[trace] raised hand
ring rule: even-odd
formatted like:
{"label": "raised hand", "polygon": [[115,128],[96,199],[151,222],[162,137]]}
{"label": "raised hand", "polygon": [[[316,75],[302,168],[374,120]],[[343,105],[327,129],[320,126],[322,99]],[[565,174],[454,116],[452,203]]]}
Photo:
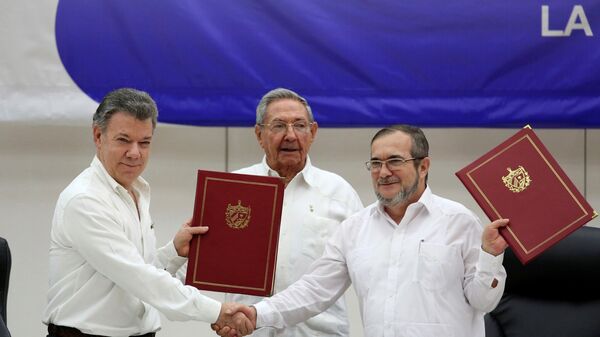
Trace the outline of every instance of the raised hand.
{"label": "raised hand", "polygon": [[237,336],[244,336],[250,334],[254,331],[256,323],[256,313],[255,309],[242,304],[232,303],[223,303],[219,317],[215,323],[211,324],[211,328],[220,336],[234,337]]}
{"label": "raised hand", "polygon": [[509,219],[499,219],[489,224],[484,228],[482,236],[482,249],[486,252],[492,255],[496,256],[501,254],[508,246],[507,242],[504,239],[500,234],[498,229],[505,226],[509,223]]}

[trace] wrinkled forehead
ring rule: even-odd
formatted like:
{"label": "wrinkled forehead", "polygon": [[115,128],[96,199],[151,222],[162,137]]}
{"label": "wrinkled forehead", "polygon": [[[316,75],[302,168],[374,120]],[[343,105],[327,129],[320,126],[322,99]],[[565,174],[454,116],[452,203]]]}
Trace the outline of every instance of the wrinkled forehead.
{"label": "wrinkled forehead", "polygon": [[265,117],[266,120],[273,120],[278,119],[280,120],[291,121],[303,119],[304,120],[308,120],[308,112],[305,106],[300,102],[296,100],[290,99],[280,99],[270,103],[267,107]]}
{"label": "wrinkled forehead", "polygon": [[403,132],[399,131],[381,136],[373,141],[371,145],[371,158],[384,159],[394,157],[409,158],[411,153],[412,141],[411,137]]}
{"label": "wrinkled forehead", "polygon": [[110,135],[122,135],[139,138],[145,138],[152,137],[154,130],[153,122],[151,118],[139,119],[133,115],[121,112],[118,112],[109,119],[106,130],[103,133]]}

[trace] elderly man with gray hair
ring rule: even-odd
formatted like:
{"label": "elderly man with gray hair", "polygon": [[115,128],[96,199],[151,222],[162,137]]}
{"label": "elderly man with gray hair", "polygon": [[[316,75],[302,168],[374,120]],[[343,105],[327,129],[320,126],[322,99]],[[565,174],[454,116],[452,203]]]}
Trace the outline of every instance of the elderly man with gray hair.
{"label": "elderly man with gray hair", "polygon": [[[256,124],[254,130],[258,142],[265,154],[261,162],[252,166],[236,171],[236,173],[282,177],[286,184],[280,234],[275,285],[275,293],[283,290],[307,272],[311,263],[322,254],[327,240],[342,221],[363,207],[358,195],[351,185],[338,175],[313,166],[308,154],[317,133],[318,125],[313,116],[311,108],[305,98],[292,91],[281,87],[264,94],[256,109]],[[301,337],[306,336],[341,337],[349,335],[349,325],[344,301],[342,297],[333,303],[328,310],[302,323],[283,329],[261,329],[254,332],[253,336]],[[228,294],[225,300],[249,304],[258,302],[262,298],[252,296]]]}

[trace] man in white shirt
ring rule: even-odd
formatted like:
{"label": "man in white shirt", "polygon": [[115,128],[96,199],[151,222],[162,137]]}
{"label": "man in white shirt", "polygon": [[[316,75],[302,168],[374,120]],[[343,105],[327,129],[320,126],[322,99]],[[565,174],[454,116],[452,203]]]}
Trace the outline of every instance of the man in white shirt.
{"label": "man in white shirt", "polygon": [[[177,232],[172,242],[157,250],[153,224],[149,213],[150,191],[148,183],[140,177],[149,159],[151,143],[157,119],[157,105],[147,93],[126,88],[113,91],[104,98],[93,117],[93,136],[96,147],[96,154],[89,168],[85,169],[61,194],[58,200],[52,224],[49,258],[49,280],[48,301],[43,320],[48,326],[48,337],[107,336],[153,336],[160,327],[159,311],[174,320],[197,320],[209,323],[226,322],[237,309],[248,312],[248,308],[231,304],[222,304],[201,294],[196,288],[186,286],[172,276],[186,260],[192,235],[206,233],[208,227],[192,227],[187,223]],[[242,327],[239,332],[246,333],[250,332]],[[238,323],[250,322],[242,318]]]}
{"label": "man in white shirt", "polygon": [[[303,97],[288,89],[277,88],[264,95],[257,106],[255,132],[257,139],[265,154],[261,163],[236,171],[238,173],[282,177],[286,184],[284,196],[277,262],[277,270],[274,288],[276,294],[296,281],[308,271],[310,264],[322,254],[326,241],[344,219],[363,208],[360,198],[351,185],[338,175],[318,168],[312,165],[308,153],[311,145],[315,138],[318,127],[308,103]],[[349,325],[343,297],[333,302],[327,310],[320,314],[294,326],[277,329],[266,328],[254,332],[253,336],[304,337],[316,336],[329,337],[344,337],[349,335]],[[261,301],[261,297],[227,294],[224,300],[249,304]]]}
{"label": "man in white shirt", "polygon": [[[380,130],[373,138],[371,145],[371,158],[366,164],[371,173],[373,184],[378,201],[346,220],[328,242],[323,255],[312,265],[309,273],[282,292],[255,305],[257,327],[272,326],[280,328],[293,325],[325,309],[339,297],[352,282],[358,295],[364,328],[364,335],[371,337],[405,336],[414,337],[485,337],[483,315],[494,308],[502,296],[506,275],[502,265],[503,253],[507,245],[497,229],[508,224],[508,219],[494,221],[483,229],[477,217],[462,205],[433,194],[426,183],[430,164],[426,137],[419,128],[401,125]],[[225,335],[230,331],[228,327],[222,327],[218,334]]]}

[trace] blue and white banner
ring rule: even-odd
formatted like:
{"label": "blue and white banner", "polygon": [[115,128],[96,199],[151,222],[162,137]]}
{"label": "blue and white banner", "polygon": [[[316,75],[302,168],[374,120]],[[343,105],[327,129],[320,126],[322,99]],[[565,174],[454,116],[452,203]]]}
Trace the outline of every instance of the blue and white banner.
{"label": "blue and white banner", "polygon": [[[0,120],[22,119],[16,115],[28,110],[32,119],[57,118],[70,120],[64,111],[90,108],[111,89],[128,86],[148,91],[158,101],[160,122],[194,125],[247,126],[254,124],[255,106],[265,92],[276,87],[289,87],[309,99],[320,126],[341,127],[381,126],[396,123],[406,123],[429,127],[507,127],[594,128],[600,127],[600,0],[495,0],[483,2],[472,0],[179,0],[59,0],[52,9],[47,3],[42,8],[48,12],[42,21],[19,20],[19,5],[11,4],[13,10],[0,12],[1,30],[17,48],[4,48],[0,60],[4,69],[0,94],[8,94],[0,108]],[[45,105],[27,105],[30,99],[43,101],[48,99]],[[21,4],[39,12],[40,7],[25,1]],[[63,92],[63,100],[51,100],[56,92]],[[40,112],[41,118],[29,109],[50,108]],[[35,42],[43,42],[45,54]],[[24,10],[20,15],[33,16]]]}

